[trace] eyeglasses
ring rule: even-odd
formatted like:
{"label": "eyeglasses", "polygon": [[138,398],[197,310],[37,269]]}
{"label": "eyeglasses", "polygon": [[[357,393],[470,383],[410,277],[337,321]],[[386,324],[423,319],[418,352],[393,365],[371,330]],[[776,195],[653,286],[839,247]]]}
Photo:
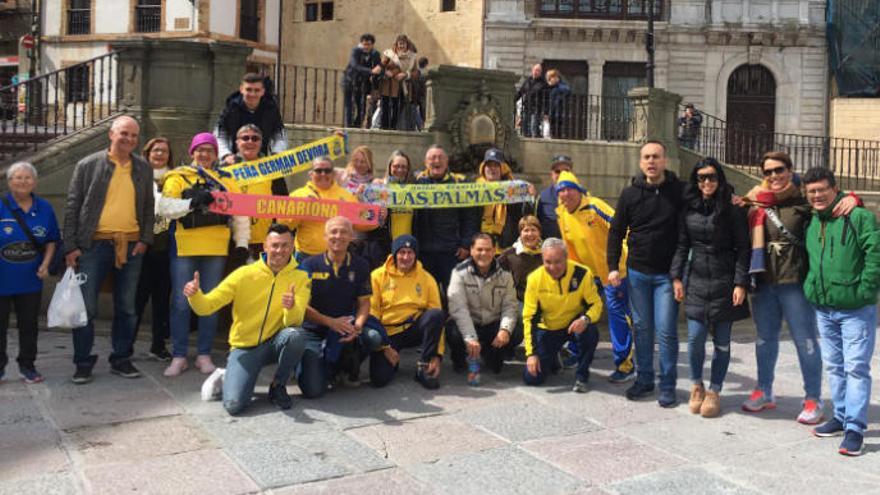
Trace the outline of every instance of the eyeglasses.
{"label": "eyeglasses", "polygon": [[254,142],[258,142],[261,141],[262,137],[255,135],[242,135],[244,136],[240,136],[236,139],[246,142],[250,141]]}
{"label": "eyeglasses", "polygon": [[698,183],[709,182],[718,182],[718,175],[714,173],[708,174],[697,174],[696,179]]}
{"label": "eyeglasses", "polygon": [[163,154],[167,154],[168,152],[168,150],[160,148],[154,148],[150,150],[150,153]]}
{"label": "eyeglasses", "polygon": [[318,168],[311,170],[316,174],[329,174],[333,173],[333,169],[331,168]]}
{"label": "eyeglasses", "polygon": [[764,169],[763,172],[764,177],[769,177],[773,175],[780,175],[784,174],[787,170],[788,169],[784,166],[774,168],[770,169]]}

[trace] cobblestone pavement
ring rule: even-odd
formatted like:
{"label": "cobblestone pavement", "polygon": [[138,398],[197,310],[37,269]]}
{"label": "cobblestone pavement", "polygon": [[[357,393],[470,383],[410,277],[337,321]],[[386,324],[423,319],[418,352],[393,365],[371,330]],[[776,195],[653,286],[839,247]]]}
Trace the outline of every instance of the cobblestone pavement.
{"label": "cobblestone pavement", "polygon": [[25,386],[17,376],[15,331],[10,331],[10,364],[0,385],[0,494],[134,493],[205,494],[269,493],[276,494],[337,493],[465,494],[766,493],[880,493],[880,403],[872,401],[865,456],[847,459],[836,452],[840,438],[816,439],[796,420],[803,388],[793,343],[783,341],[776,379],[778,409],[755,415],[740,412],[739,405],[751,391],[755,375],[753,328],[749,323],[736,326],[730,371],[722,397],[722,417],[707,420],[687,412],[686,345],[681,344],[677,408],[661,409],[654,400],[631,403],[622,397],[625,386],[606,382],[612,363],[607,342],[600,345],[588,394],[570,393],[573,371],[566,370],[540,389],[521,385],[522,363],[509,364],[500,375],[484,375],[484,386],[472,388],[445,363],[440,390],[427,392],[411,379],[415,353],[403,353],[404,368],[389,387],[374,390],[367,386],[334,390],[320,400],[301,400],[295,387],[295,408],[281,413],[264,398],[272,372],[263,370],[252,409],[244,417],[230,418],[218,402],[201,402],[198,389],[204,376],[192,370],[173,380],[161,376],[164,365],[139,354],[134,362],[146,376],[131,381],[109,374],[107,337],[98,337],[96,345],[101,356],[92,384],[81,386],[70,383],[72,346],[68,332],[42,332],[37,366],[47,378],[43,384]]}

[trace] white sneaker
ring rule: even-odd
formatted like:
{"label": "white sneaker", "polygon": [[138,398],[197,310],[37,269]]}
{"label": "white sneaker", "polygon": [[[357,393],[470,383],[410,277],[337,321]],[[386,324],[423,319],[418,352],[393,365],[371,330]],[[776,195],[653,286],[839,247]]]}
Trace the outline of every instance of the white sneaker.
{"label": "white sneaker", "polygon": [[219,400],[222,395],[223,380],[225,373],[225,368],[216,368],[203,383],[201,390],[201,400],[206,401]]}

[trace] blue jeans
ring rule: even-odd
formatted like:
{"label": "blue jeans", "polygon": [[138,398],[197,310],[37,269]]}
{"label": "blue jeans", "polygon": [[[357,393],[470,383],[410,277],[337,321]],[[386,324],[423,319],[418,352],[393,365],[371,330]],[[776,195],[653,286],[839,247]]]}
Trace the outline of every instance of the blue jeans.
{"label": "blue jeans", "polygon": [[635,340],[636,356],[637,382],[647,386],[653,386],[655,378],[653,362],[655,336],[659,343],[660,390],[675,391],[677,376],[678,343],[677,326],[678,305],[673,296],[672,283],[668,274],[645,274],[629,268],[627,277],[630,305],[632,313]]}
{"label": "blue jeans", "polygon": [[[186,357],[188,348],[191,310],[187,299],[183,293],[183,288],[193,277],[195,271],[199,272],[201,290],[206,293],[215,288],[221,282],[226,261],[226,256],[173,256],[170,263],[172,287],[170,321],[170,330],[172,346],[172,353],[174,357]],[[199,355],[210,355],[218,321],[218,313],[210,315],[198,317],[198,324],[197,351]]]}
{"label": "blue jeans", "polygon": [[112,352],[109,358],[111,363],[121,362],[130,359],[132,352],[132,342],[137,319],[135,308],[135,297],[144,255],[132,256],[130,254],[136,243],[131,241],[128,245],[128,261],[120,268],[115,268],[115,251],[113,242],[108,240],[95,241],[90,249],[84,250],[78,260],[79,272],[87,274],[87,280],[81,287],[89,322],[83,327],[73,329],[74,363],[78,366],[93,367],[98,357],[91,354],[94,340],[94,326],[93,322],[97,312],[97,304],[100,287],[108,275],[112,273],[114,277],[113,296],[113,317],[111,331]]}
{"label": "blue jeans", "polygon": [[523,378],[526,385],[534,386],[543,384],[548,372],[554,373],[559,370],[554,368],[558,366],[557,356],[563,345],[570,339],[574,339],[577,343],[578,351],[578,362],[576,370],[576,379],[585,382],[589,380],[590,368],[598,342],[598,329],[595,324],[590,324],[582,333],[569,335],[566,328],[558,330],[544,330],[533,327],[532,332],[534,343],[534,353],[540,360],[540,371],[535,375],[531,375],[526,367],[523,373]]}
{"label": "blue jeans", "polygon": [[818,327],[821,338],[822,355],[829,382],[835,417],[848,429],[863,434],[868,424],[867,416],[871,394],[870,364],[875,344],[877,320],[877,308],[873,304],[859,309],[851,310],[840,310],[824,307],[816,307],[816,314]]}
{"label": "blue jeans", "polygon": [[730,344],[733,321],[723,321],[708,323],[698,320],[688,319],[688,349],[692,381],[696,384],[702,384],[703,369],[705,358],[705,345],[710,328],[712,329],[713,355],[711,363],[710,390],[720,393],[730,362]]}
{"label": "blue jeans", "polygon": [[752,295],[753,316],[757,330],[756,349],[758,388],[771,397],[777,359],[779,351],[779,340],[783,317],[785,318],[797,351],[806,397],[819,400],[821,392],[821,352],[819,348],[815,309],[805,297],[800,284],[791,283],[774,285],[766,284],[759,287]]}
{"label": "blue jeans", "polygon": [[286,328],[279,331],[270,339],[257,346],[246,348],[235,348],[230,351],[223,383],[223,406],[230,415],[239,414],[249,406],[261,367],[274,362],[278,365],[272,382],[286,384],[302,358],[306,345],[306,331],[299,328]]}

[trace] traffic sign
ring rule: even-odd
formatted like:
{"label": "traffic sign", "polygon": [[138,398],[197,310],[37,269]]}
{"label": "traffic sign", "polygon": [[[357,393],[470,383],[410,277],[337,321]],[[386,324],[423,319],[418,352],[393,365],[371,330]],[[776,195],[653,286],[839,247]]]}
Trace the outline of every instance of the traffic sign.
{"label": "traffic sign", "polygon": [[27,34],[22,36],[20,40],[21,46],[26,49],[30,49],[34,48],[35,44],[35,39],[31,34]]}

